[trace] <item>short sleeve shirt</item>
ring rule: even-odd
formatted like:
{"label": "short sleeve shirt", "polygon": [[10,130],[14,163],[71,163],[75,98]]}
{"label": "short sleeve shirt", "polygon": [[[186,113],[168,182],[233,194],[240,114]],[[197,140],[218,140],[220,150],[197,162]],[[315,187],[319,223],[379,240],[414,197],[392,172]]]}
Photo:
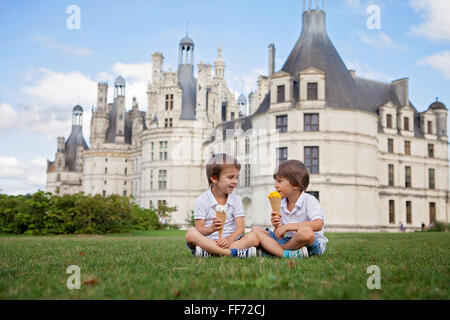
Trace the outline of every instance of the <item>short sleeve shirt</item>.
{"label": "short sleeve shirt", "polygon": [[[194,205],[194,220],[204,220],[204,226],[211,226],[216,215],[216,211],[215,209],[218,204],[212,193],[211,188],[210,188],[197,198]],[[245,214],[242,202],[239,196],[232,193],[228,195],[226,206],[226,212],[227,216],[222,233],[223,238],[227,237],[235,231],[236,227],[235,219],[239,217],[244,217]],[[207,236],[208,237],[214,240],[218,240],[218,232],[216,231]]]}
{"label": "short sleeve shirt", "polygon": [[[319,202],[315,197],[305,192],[302,192],[295,205],[295,206],[291,213],[287,208],[287,199],[283,198],[281,202],[281,215],[282,213],[281,223],[282,225],[292,223],[298,223],[316,220],[316,219],[320,219],[323,221],[323,225],[325,225],[324,213],[323,212]],[[325,245],[329,240],[324,236],[324,227],[319,231],[315,233],[315,237],[321,244]],[[293,231],[290,231],[286,233],[286,237],[291,237],[297,232]]]}

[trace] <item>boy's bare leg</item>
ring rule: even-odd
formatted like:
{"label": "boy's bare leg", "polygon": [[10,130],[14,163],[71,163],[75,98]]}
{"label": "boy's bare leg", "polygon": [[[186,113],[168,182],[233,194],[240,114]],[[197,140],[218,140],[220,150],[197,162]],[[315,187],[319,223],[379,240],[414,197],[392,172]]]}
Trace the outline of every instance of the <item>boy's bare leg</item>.
{"label": "boy's bare leg", "polygon": [[214,240],[204,236],[194,228],[189,230],[186,234],[186,240],[192,247],[199,246],[209,253],[213,255],[222,256],[231,256],[231,249],[224,249],[219,247]]}
{"label": "boy's bare leg", "polygon": [[252,247],[258,247],[259,245],[259,240],[255,232],[250,232],[239,240],[234,242],[230,245],[230,248],[235,249],[246,249]]}
{"label": "boy's bare leg", "polygon": [[251,232],[238,241],[234,242],[230,247],[232,248],[241,249],[248,248],[253,246],[256,247],[260,246],[269,253],[278,257],[283,257],[283,248],[279,245],[277,241],[272,238],[268,235],[268,232],[258,227],[252,227]]}
{"label": "boy's bare leg", "polygon": [[281,246],[283,249],[288,250],[297,250],[307,245],[311,245],[314,241],[314,237],[315,237],[314,233],[310,227],[303,227],[299,229],[296,232],[289,242]]}

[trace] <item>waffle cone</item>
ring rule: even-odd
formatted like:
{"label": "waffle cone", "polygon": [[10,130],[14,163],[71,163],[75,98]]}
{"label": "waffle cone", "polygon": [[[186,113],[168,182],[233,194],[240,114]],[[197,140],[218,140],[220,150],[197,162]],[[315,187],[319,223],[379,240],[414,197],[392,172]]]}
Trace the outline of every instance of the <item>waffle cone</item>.
{"label": "waffle cone", "polygon": [[[223,223],[224,224],[225,224],[226,218],[226,213],[222,212],[216,212],[216,217],[218,217]],[[223,230],[223,226],[220,230],[218,230],[219,235],[219,239],[221,239]]]}
{"label": "waffle cone", "polygon": [[281,215],[281,198],[269,198],[270,202],[273,212],[275,212],[280,215]]}

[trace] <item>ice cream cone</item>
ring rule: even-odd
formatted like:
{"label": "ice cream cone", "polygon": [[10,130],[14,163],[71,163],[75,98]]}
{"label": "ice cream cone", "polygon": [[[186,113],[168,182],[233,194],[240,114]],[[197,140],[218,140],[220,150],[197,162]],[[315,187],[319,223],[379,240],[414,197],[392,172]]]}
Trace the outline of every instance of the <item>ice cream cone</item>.
{"label": "ice cream cone", "polygon": [[269,198],[272,209],[272,211],[276,213],[281,217],[281,195],[276,191],[269,193],[268,198]]}
{"label": "ice cream cone", "polygon": [[[216,217],[218,217],[223,223],[224,224],[225,224],[226,218],[226,213],[221,211],[216,211]],[[223,226],[220,230],[218,230],[219,235],[219,239],[221,239],[223,230]]]}

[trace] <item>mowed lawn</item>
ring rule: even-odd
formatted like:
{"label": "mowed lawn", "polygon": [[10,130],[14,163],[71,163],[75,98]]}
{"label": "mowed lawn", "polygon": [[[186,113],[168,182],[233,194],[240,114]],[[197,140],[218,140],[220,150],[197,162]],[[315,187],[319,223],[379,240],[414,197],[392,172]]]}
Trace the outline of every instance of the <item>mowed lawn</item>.
{"label": "mowed lawn", "polygon": [[[194,258],[185,246],[184,231],[150,231],[108,236],[18,236],[0,235],[0,299],[277,299],[449,299],[450,279],[450,233],[362,234],[348,234],[326,233],[329,240],[325,256],[295,260],[264,258],[238,259],[234,258]],[[82,286],[79,290],[69,290],[66,285],[69,275],[65,270],[71,265],[80,266]],[[366,284],[371,274],[367,273],[367,267],[377,265],[381,272],[381,289],[369,290]]]}

